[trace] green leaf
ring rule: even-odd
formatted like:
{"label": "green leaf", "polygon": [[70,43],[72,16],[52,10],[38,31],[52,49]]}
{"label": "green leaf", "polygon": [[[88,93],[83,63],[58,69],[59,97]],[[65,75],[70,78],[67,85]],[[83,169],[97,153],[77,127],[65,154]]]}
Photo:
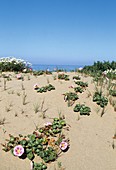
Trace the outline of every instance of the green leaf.
{"label": "green leaf", "polygon": [[14,142],[15,140],[15,139],[12,135],[10,138],[10,142]]}
{"label": "green leaf", "polygon": [[29,138],[31,142],[34,142],[36,138],[36,135],[34,134],[30,135],[28,135]]}
{"label": "green leaf", "polygon": [[27,157],[29,160],[33,160],[34,158],[34,154],[31,152],[30,151],[27,155]]}
{"label": "green leaf", "polygon": [[24,146],[25,144],[26,146],[27,142],[26,140],[22,140],[21,142],[20,140],[20,144]]}

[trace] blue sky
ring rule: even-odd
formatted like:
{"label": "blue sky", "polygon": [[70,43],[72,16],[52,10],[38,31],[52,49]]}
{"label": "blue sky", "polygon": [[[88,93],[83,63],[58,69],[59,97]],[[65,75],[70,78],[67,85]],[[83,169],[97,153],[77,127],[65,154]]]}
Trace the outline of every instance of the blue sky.
{"label": "blue sky", "polygon": [[44,64],[90,64],[97,60],[104,61],[108,61],[116,60],[116,1],[114,0],[0,0],[0,57],[14,56],[20,58],[27,60],[33,63]]}

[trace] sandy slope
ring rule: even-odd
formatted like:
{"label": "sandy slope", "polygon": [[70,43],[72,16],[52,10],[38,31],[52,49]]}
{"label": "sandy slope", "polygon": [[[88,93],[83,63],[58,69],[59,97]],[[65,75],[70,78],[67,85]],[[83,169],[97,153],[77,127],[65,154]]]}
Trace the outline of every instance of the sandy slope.
{"label": "sandy slope", "polygon": [[[92,78],[86,77],[81,76],[81,80],[89,83],[89,87],[81,94],[79,94],[79,98],[72,107],[68,107],[66,102],[65,102],[62,94],[69,91],[73,91],[73,89],[69,89],[69,86],[73,84],[76,86],[72,78],[76,73],[68,73],[70,76],[70,81],[58,80],[54,80],[53,75],[44,75],[36,77],[30,74],[30,80],[28,80],[28,75],[24,74],[24,81],[18,80],[15,78],[15,74],[12,74],[12,80],[7,82],[6,86],[7,88],[4,92],[3,83],[3,78],[0,78],[0,121],[5,117],[6,120],[4,125],[0,125],[0,143],[4,143],[6,138],[8,138],[8,134],[12,134],[17,137],[19,133],[26,135],[32,133],[35,129],[35,125],[42,126],[45,121],[52,120],[49,118],[57,117],[60,112],[65,116],[67,122],[70,126],[70,131],[65,133],[70,140],[70,148],[68,152],[61,154],[56,163],[51,163],[48,168],[49,170],[53,170],[59,160],[62,164],[67,170],[116,170],[116,149],[113,149],[112,146],[113,139],[112,138],[115,132],[116,126],[116,112],[114,112],[113,108],[110,104],[106,107],[106,111],[102,118],[100,115],[101,111],[97,112],[98,106],[92,102],[92,96],[88,97],[89,92],[93,95],[95,88],[94,84],[92,82]],[[0,144],[0,170],[30,170],[30,163],[28,159],[22,160],[12,156],[10,152],[6,153],[2,151],[2,147]],[[84,103],[91,108],[91,116],[81,116],[77,113],[73,112],[73,109],[76,103]],[[36,82],[41,86],[47,85],[48,81],[55,86],[56,90],[40,94],[33,90],[33,86]],[[42,119],[41,113],[34,113],[34,109],[33,105],[37,103],[41,104],[44,99],[44,109],[48,109],[46,112],[47,119]],[[25,89],[25,93],[27,94],[26,105],[23,105],[23,97],[22,82]],[[53,73],[53,74],[57,76],[57,73]],[[9,107],[10,107],[10,111],[7,111]],[[114,139],[114,143],[116,146],[116,142]]]}

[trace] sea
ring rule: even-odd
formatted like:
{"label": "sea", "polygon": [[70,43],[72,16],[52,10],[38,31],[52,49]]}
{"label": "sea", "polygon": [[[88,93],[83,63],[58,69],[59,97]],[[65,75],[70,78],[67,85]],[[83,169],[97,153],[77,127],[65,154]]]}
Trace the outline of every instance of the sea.
{"label": "sea", "polygon": [[74,71],[79,68],[82,68],[86,65],[46,65],[36,64],[32,64],[32,69],[36,71],[43,70],[53,71],[58,70],[70,71]]}

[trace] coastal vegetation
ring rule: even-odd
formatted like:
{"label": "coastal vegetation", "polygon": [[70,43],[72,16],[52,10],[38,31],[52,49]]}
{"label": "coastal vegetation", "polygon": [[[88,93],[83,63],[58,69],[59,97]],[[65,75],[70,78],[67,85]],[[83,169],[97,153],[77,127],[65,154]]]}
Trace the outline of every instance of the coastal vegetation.
{"label": "coastal vegetation", "polygon": [[36,87],[35,90],[37,90],[38,93],[41,93],[53,90],[55,90],[55,87],[53,85],[49,84],[49,85],[41,87]]}
{"label": "coastal vegetation", "polygon": [[3,71],[17,71],[15,72],[19,71],[23,71],[25,68],[26,70],[25,71],[29,71],[31,67],[31,63],[25,61],[25,60],[14,58],[16,57],[3,57],[5,58],[0,58],[0,70]]}
{"label": "coastal vegetation", "polygon": [[69,80],[69,75],[62,73],[63,74],[58,74],[58,79],[64,80],[67,81]]}
{"label": "coastal vegetation", "polygon": [[[44,124],[44,127],[40,128],[32,133],[33,134],[29,134],[26,136],[24,136],[21,134],[17,137],[14,136],[10,134],[10,136],[9,134],[10,139],[6,139],[7,143],[3,144],[2,145],[5,152],[11,151],[12,155],[17,157],[21,159],[26,159],[27,157],[30,161],[31,159],[32,169],[37,170],[42,170],[47,169],[47,163],[49,163],[56,160],[61,152],[65,152],[69,147],[69,142],[66,138],[65,140],[65,136],[61,134],[62,131],[66,124],[65,120],[63,118],[59,117],[60,118],[55,118],[54,117],[53,122],[48,122]],[[41,163],[37,163],[33,161],[35,157],[35,155],[36,155],[41,158],[42,162]]]}
{"label": "coastal vegetation", "polygon": [[94,63],[94,64],[90,66],[84,66],[82,70],[79,71],[82,73],[88,74],[95,77],[96,75],[99,76],[103,75],[103,74],[107,75],[108,78],[113,77],[111,78],[116,79],[116,62],[114,61],[111,62],[107,61],[102,62],[99,61],[95,62]]}
{"label": "coastal vegetation", "polygon": [[80,115],[88,115],[89,117],[91,110],[91,109],[83,104],[76,104],[76,106],[74,108],[74,112],[80,112]]}
{"label": "coastal vegetation", "polygon": [[[32,170],[44,170],[55,164],[53,164],[59,160],[61,153],[65,158],[66,152],[70,149],[68,133],[71,138],[71,133],[74,133],[70,143],[73,144],[74,137],[77,133],[78,130],[82,125],[79,125],[76,120],[81,120],[83,118],[83,127],[86,120],[90,123],[94,119],[98,119],[102,122],[103,119],[107,120],[107,117],[116,116],[112,113],[116,112],[116,75],[115,62],[97,62],[92,66],[85,66],[83,69],[68,73],[64,72],[59,73],[58,71],[52,72],[48,70],[43,70],[33,71],[31,64],[27,64],[24,60],[13,58],[0,59],[0,106],[1,110],[0,121],[0,128],[2,136],[1,138],[2,148],[5,152],[11,152],[16,158],[23,159],[30,159]],[[61,111],[66,115],[57,117],[56,115],[56,110]],[[113,147],[115,150],[115,142],[113,142]],[[59,167],[61,167],[61,163],[59,163]],[[10,129],[9,126],[14,128]],[[13,135],[10,134],[11,130]],[[33,126],[35,129],[33,132]]]}

